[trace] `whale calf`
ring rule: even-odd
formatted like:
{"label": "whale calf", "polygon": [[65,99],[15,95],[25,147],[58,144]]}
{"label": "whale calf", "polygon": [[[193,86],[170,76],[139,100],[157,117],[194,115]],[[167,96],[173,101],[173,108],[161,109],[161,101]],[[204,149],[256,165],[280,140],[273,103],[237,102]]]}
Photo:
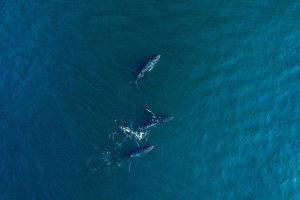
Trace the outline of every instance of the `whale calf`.
{"label": "whale calf", "polygon": [[149,113],[151,115],[151,119],[147,122],[141,126],[140,125],[139,130],[145,130],[157,125],[165,123],[170,121],[174,119],[174,117],[168,116],[156,116],[153,112],[148,109],[146,109],[145,112]]}
{"label": "whale calf", "polygon": [[127,159],[133,158],[137,158],[143,156],[147,154],[151,151],[153,150],[154,146],[150,145],[151,146],[140,147],[135,149],[131,151],[127,154],[126,153],[123,157],[123,159],[129,158]]}
{"label": "whale calf", "polygon": [[134,82],[135,85],[138,85],[138,81],[147,75],[154,67],[158,62],[161,56],[162,55],[156,55],[155,57],[151,59],[144,65],[142,69],[139,73],[135,81]]}

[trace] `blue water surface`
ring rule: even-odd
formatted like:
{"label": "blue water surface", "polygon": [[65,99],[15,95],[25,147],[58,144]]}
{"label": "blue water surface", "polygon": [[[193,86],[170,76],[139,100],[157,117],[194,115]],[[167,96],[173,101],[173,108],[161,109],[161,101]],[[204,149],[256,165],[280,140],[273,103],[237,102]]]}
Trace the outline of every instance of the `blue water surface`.
{"label": "blue water surface", "polygon": [[[56,199],[150,200],[249,199],[269,200],[300,199],[300,104],[300,1],[294,0],[233,0],[229,1],[219,0],[159,0],[103,0],[0,0],[0,9],[0,200],[31,199],[51,200]],[[152,152],[144,157],[132,161],[130,173],[126,162],[120,167],[113,167],[97,162],[97,172],[89,164],[90,160],[112,150],[114,145],[110,137],[117,129],[117,123],[137,124],[147,117],[143,111],[147,107],[155,112],[174,116],[175,120],[153,129],[146,144],[155,146]],[[162,54],[161,60],[149,76],[142,80],[138,91],[128,83],[135,79],[137,70],[149,59],[156,54]],[[135,147],[130,142],[119,151],[125,152]]]}

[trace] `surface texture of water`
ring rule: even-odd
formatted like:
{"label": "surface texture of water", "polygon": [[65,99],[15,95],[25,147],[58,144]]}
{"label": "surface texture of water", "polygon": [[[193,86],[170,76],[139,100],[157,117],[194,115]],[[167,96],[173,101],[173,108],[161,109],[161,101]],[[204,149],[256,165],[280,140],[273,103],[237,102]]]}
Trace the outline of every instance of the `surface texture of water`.
{"label": "surface texture of water", "polygon": [[[300,2],[295,0],[278,1],[264,0],[243,1],[205,0],[168,1],[142,0],[119,1],[73,0],[0,0],[0,7],[0,176],[0,199],[119,199],[126,200],[141,199],[145,200],[156,199],[299,199],[300,191],[299,115],[300,65]],[[108,137],[116,128],[115,119],[128,123],[143,119],[145,107],[163,114],[175,116],[175,120],[152,130],[147,144],[155,145],[154,150],[146,156],[132,162],[130,174],[126,165],[113,169],[104,166],[99,172],[92,172],[87,165],[90,158],[110,149],[113,144]],[[162,54],[161,60],[153,72],[141,82],[139,91],[128,85],[141,65],[156,54]]]}

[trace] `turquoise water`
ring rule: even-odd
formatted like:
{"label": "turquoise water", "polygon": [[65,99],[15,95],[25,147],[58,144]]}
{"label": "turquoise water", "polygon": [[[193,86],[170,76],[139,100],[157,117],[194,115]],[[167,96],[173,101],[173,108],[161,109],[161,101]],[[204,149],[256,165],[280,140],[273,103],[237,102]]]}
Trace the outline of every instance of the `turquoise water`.
{"label": "turquoise water", "polygon": [[[300,145],[299,134],[300,42],[300,2],[295,0],[279,1],[264,0],[244,1],[203,0],[171,1],[136,1],[54,0],[48,1],[34,0],[1,0],[0,5],[0,121],[0,199],[120,199],[124,200],[143,199],[188,199],[300,199]],[[132,161],[130,173],[126,163],[120,167],[113,168],[97,162],[100,170],[95,172],[88,163],[90,159],[112,149],[114,144],[109,136],[116,131],[116,120],[125,124],[137,123],[146,117],[143,110],[148,107],[155,112],[175,116],[175,120],[152,130],[146,144],[156,146],[146,157]],[[161,60],[149,76],[142,80],[138,91],[128,83],[135,78],[135,74],[148,59],[157,54],[162,54]],[[135,146],[127,143],[123,149],[124,153]]]}

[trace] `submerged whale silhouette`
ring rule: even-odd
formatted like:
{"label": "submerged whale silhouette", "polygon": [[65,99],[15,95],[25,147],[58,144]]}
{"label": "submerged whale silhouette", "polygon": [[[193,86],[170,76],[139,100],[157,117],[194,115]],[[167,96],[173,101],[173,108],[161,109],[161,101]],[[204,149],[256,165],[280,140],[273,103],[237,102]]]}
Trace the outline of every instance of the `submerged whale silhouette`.
{"label": "submerged whale silhouette", "polygon": [[153,150],[154,146],[150,145],[151,146],[139,147],[131,151],[123,156],[123,159],[127,159],[140,157],[145,155],[151,151]]}

